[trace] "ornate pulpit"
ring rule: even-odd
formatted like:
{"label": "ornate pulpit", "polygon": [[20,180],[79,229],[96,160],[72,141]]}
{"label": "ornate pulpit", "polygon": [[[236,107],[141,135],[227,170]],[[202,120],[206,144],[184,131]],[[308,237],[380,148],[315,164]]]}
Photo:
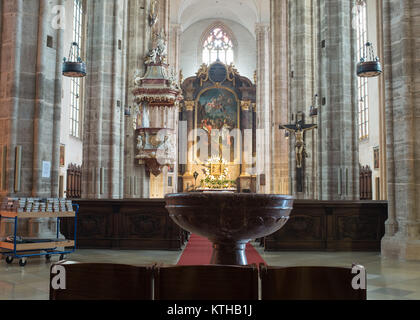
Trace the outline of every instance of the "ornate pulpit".
{"label": "ornate pulpit", "polygon": [[134,128],[137,134],[137,158],[140,164],[145,164],[147,172],[156,176],[160,175],[163,167],[168,166],[175,166],[177,157],[176,148],[176,137],[178,114],[177,109],[181,96],[181,91],[176,80],[174,74],[170,74],[168,64],[166,64],[166,44],[163,35],[156,35],[155,41],[156,45],[148,54],[145,59],[145,63],[147,67],[146,74],[142,77],[136,77],[135,81],[136,87],[133,93],[135,97],[136,106],[134,116]]}

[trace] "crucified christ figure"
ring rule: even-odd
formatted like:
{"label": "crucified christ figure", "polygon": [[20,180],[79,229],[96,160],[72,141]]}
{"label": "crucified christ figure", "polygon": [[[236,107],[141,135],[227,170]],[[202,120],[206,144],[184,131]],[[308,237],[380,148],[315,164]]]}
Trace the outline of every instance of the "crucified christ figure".
{"label": "crucified christ figure", "polygon": [[305,131],[312,130],[318,127],[317,126],[316,124],[308,124],[310,125],[305,124],[301,121],[300,121],[293,125],[282,125],[281,124],[280,129],[284,129],[294,134],[295,134],[296,140],[295,144],[296,160],[297,168],[302,168],[303,164],[303,160],[308,157],[304,140],[304,135]]}

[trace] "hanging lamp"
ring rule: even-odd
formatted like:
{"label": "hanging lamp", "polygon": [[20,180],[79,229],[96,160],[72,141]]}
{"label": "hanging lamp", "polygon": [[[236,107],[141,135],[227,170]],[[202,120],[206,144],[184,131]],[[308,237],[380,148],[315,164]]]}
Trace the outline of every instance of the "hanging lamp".
{"label": "hanging lamp", "polygon": [[367,42],[365,46],[366,48],[365,52],[365,56],[361,58],[360,62],[357,65],[357,76],[359,77],[363,77],[367,78],[372,77],[376,77],[382,74],[382,67],[378,57],[377,56],[375,57],[373,46],[371,42]]}
{"label": "hanging lamp", "polygon": [[[81,78],[86,76],[86,65],[82,60],[80,57],[80,50],[79,46],[77,42],[73,42],[71,45],[68,60],[67,58],[63,58],[62,71],[63,76],[74,78]],[[75,61],[70,60],[74,57],[76,57]]]}

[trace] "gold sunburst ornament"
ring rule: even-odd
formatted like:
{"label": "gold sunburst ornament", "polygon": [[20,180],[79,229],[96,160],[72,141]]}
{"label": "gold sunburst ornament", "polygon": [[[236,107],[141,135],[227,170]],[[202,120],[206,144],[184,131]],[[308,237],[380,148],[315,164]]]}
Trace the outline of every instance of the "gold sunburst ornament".
{"label": "gold sunburst ornament", "polygon": [[236,182],[228,179],[229,173],[228,162],[222,158],[216,156],[207,160],[205,166],[205,178],[201,181],[201,185],[200,189],[205,190],[236,191]]}

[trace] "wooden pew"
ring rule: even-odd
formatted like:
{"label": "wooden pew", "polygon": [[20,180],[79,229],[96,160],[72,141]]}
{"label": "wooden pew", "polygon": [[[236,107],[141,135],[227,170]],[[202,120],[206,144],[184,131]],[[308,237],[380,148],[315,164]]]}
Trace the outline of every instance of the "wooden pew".
{"label": "wooden pew", "polygon": [[161,266],[156,267],[155,284],[155,300],[258,300],[258,269],[255,265],[242,267],[235,266],[206,265],[208,266],[171,266],[167,267]]}
{"label": "wooden pew", "polygon": [[[153,266],[135,266],[115,264],[93,263],[81,263],[66,261],[52,265],[50,275],[50,300],[153,300]],[[64,267],[65,272],[66,286],[66,290],[54,290],[52,287],[52,279],[60,273],[53,274],[52,271],[55,265]]]}
{"label": "wooden pew", "polygon": [[[366,300],[367,296],[366,289],[355,290],[352,286],[352,281],[356,274],[352,274],[352,268],[326,267],[268,267],[264,265],[260,265],[262,300]],[[363,268],[361,265],[357,267]],[[365,278],[365,284],[367,283]]]}

